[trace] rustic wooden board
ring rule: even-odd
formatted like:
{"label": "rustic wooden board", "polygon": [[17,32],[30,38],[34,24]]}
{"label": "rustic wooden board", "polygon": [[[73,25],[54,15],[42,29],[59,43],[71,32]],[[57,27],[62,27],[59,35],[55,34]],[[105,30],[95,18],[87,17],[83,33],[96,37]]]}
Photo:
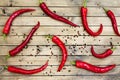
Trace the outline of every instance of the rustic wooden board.
{"label": "rustic wooden board", "polygon": [[[55,46],[45,46],[41,45],[43,46],[37,45],[29,45],[31,46],[26,46],[26,48],[17,55],[24,56],[31,56],[29,55],[37,56],[35,55],[42,56],[52,56],[53,55],[54,56],[59,55],[63,55],[58,53],[60,53],[60,51],[59,47]],[[74,56],[74,55],[78,56],[76,55],[81,56],[87,55],[91,56],[91,51],[90,53],[91,45],[87,46],[82,45],[84,46],[74,46],[70,45],[65,47],[67,48],[69,54],[67,55],[71,55]],[[0,46],[1,51],[1,55],[5,56],[6,55],[8,54],[8,51],[14,48],[15,48],[16,45],[12,46],[14,45],[10,45],[8,46]],[[97,53],[101,53],[105,51],[105,50],[110,48],[111,46],[110,45],[106,46],[105,46],[97,45],[99,46],[94,46],[95,50]],[[111,55],[118,56],[120,55],[119,51],[120,47],[118,46],[116,46],[117,49],[113,52],[115,53]]]}
{"label": "rustic wooden board", "polygon": [[[61,38],[62,40],[65,44],[66,45],[110,45],[111,41],[114,45],[119,45],[120,44],[119,41],[119,37],[117,36],[99,36],[96,38],[89,36],[84,36],[86,37],[80,36],[59,36],[60,40]],[[33,36],[32,39],[28,45],[54,45],[56,44],[52,42],[51,39],[47,39],[46,36]],[[22,36],[8,36],[6,40],[8,41],[4,41],[3,37],[1,35],[0,39],[1,37],[0,41],[2,42],[1,45],[17,45],[21,43],[24,39],[26,37]],[[17,41],[15,41],[11,40],[11,38],[15,40]]]}
{"label": "rustic wooden board", "polygon": [[[53,0],[46,0],[48,1],[43,0],[48,3],[46,4],[49,6],[81,6],[83,2],[82,0],[63,0],[59,1]],[[98,3],[102,4],[100,5],[109,6],[114,6],[112,7],[116,6],[114,7],[118,6],[119,8],[120,4],[119,6],[120,1],[119,0],[115,0],[111,2],[108,0],[102,0],[98,1],[94,0],[90,0],[89,2],[88,0],[88,6],[97,6]],[[25,0],[12,0],[12,5],[15,6],[35,6],[40,5],[38,3],[40,2],[37,0],[23,1]]]}
{"label": "rustic wooden board", "polygon": [[[61,22],[59,22],[48,17],[18,17],[13,23],[13,25],[22,25],[20,24],[25,25],[33,25],[37,24],[38,21],[42,22],[41,23],[41,25],[57,25],[55,26],[59,25],[63,25],[61,26],[67,25],[68,27],[68,25]],[[88,21],[89,25],[98,25],[99,26],[101,24],[106,25],[110,25],[111,23],[109,19],[110,18],[104,17],[88,17]],[[79,25],[82,25],[81,21],[81,17],[74,17],[70,16],[72,17],[64,17],[75,23]],[[8,17],[3,16],[5,17],[2,16],[0,20],[0,24],[3,25],[4,25],[6,21],[8,18]],[[115,18],[117,19],[118,25],[120,25],[120,17]]]}
{"label": "rustic wooden board", "polygon": [[[9,77],[4,77],[0,78],[2,80],[2,79],[5,80],[9,80],[7,79],[12,80],[24,80],[29,79],[34,80],[38,80],[42,79],[46,80],[50,79],[48,80],[89,80],[87,79],[92,80],[97,80],[95,79],[100,80],[102,79],[100,78],[107,80],[107,79],[111,80],[115,79],[118,80],[120,79],[119,75],[113,76],[109,75],[111,76],[97,76],[93,75],[95,76],[66,76],[62,77],[58,76],[27,76],[29,77],[23,76]],[[111,79],[111,78],[112,78],[113,79]]]}
{"label": "rustic wooden board", "polygon": [[5,0],[0,2],[0,6],[5,6],[3,7],[10,6],[11,2],[10,0]]}
{"label": "rustic wooden board", "polygon": [[[99,5],[104,6],[107,8],[112,10],[115,14],[118,24],[119,27],[120,25],[120,0],[116,0],[112,1],[108,0],[99,0],[101,1],[93,0],[89,0],[87,6],[88,4],[88,22],[90,26],[90,27],[93,31],[97,31],[99,28],[99,24],[103,24],[104,28],[102,33],[101,35],[97,37],[93,37],[89,36],[83,28],[82,23],[81,25],[80,7],[82,4],[83,0],[62,0],[58,1],[54,0],[44,0],[51,10],[60,15],[81,26],[76,28],[75,28],[61,22],[54,20],[50,18],[46,15],[43,12],[38,6],[39,6],[38,0],[5,0],[0,2],[0,56],[0,64],[1,66],[6,65],[11,65],[27,69],[32,69],[37,68],[43,65],[48,59],[49,61],[49,65],[45,71],[32,75],[23,75],[11,73],[6,70],[1,73],[0,74],[0,80],[29,80],[27,79],[34,80],[120,80],[120,41],[119,37],[115,35],[114,31],[113,31],[111,23],[109,19],[106,15],[104,11]],[[112,64],[117,64],[116,68],[109,72],[104,74],[98,74],[87,71],[82,69],[78,69],[71,65],[70,62],[75,60],[77,59],[82,60],[90,63],[97,66],[106,66]],[[41,27],[37,30],[29,44],[15,57],[9,58],[6,62],[5,59],[6,55],[8,55],[9,51],[10,50],[14,48],[22,42],[26,37],[34,25],[36,25],[39,20],[41,24]],[[21,15],[13,22],[11,31],[6,40],[5,42],[3,39],[2,34],[2,30],[6,21],[13,12],[19,9],[23,9],[24,8],[31,8],[36,9],[36,11],[28,13]],[[61,55],[62,57],[61,51],[58,46],[53,43],[50,39],[49,39],[45,37],[50,34],[51,35],[57,35],[65,44],[68,51],[68,59],[62,71],[57,73],[57,69],[61,60]],[[117,48],[111,56],[107,58],[103,59],[98,59],[92,56],[90,51],[91,45],[94,45],[95,49],[96,52],[101,53],[105,51],[107,49],[111,48],[111,42],[113,46]],[[119,29],[120,31],[120,26]]]}
{"label": "rustic wooden board", "polygon": [[[54,26],[50,25],[52,26],[46,25],[48,26],[42,26],[38,29],[34,35],[39,36],[37,35],[41,36],[51,34],[61,35],[62,37],[62,35],[67,36],[65,35],[74,36],[72,35],[86,36],[84,35],[88,36],[88,32],[87,34],[86,31],[85,32],[82,26],[79,28],[78,27],[76,28],[71,27],[67,26],[62,27],[64,26],[58,26],[52,25]],[[12,36],[17,36],[28,35],[28,34],[32,28],[34,26],[30,25],[31,26],[27,25],[29,26],[22,25],[24,26],[12,26],[11,30],[9,35]],[[104,25],[104,29],[100,36],[107,36],[105,35],[112,36],[116,36],[116,33],[115,35],[113,29],[111,25]],[[90,28],[95,31],[97,31],[99,28],[99,26],[97,25],[92,25]],[[3,26],[0,26],[1,31],[3,28]],[[0,32],[0,36],[2,36],[2,32]],[[24,30],[20,27],[24,27],[25,29]],[[120,27],[118,28],[119,30],[120,28]],[[57,31],[54,30],[58,29],[57,30]],[[109,32],[108,30],[109,28]]]}
{"label": "rustic wooden board", "polygon": [[[106,76],[104,75],[109,76],[107,75],[111,76],[109,75],[119,74],[120,67],[119,66],[115,67],[118,69],[110,71],[109,73],[101,74],[97,74],[90,72],[87,71],[82,69],[75,69],[75,67],[68,66],[64,66],[63,70],[60,72],[56,72],[58,67],[56,66],[51,66],[53,67],[49,66],[48,66],[46,70],[43,72],[32,75],[33,76],[49,76],[47,75],[52,76],[83,76],[81,75],[86,76],[84,75],[89,76],[95,76],[93,75],[97,76],[99,75],[103,76],[101,75]],[[4,73],[3,71],[1,75],[6,76],[4,75],[9,76],[21,76],[21,74],[17,74],[11,73],[7,71],[4,71]],[[27,69],[31,69],[41,67],[39,66],[28,66],[32,68],[23,67],[19,66],[16,67],[19,67]],[[53,69],[55,70],[52,70]],[[65,74],[66,73],[68,74]]]}
{"label": "rustic wooden board", "polygon": [[[31,12],[27,13],[21,15],[23,16],[27,16],[31,17],[36,16],[42,17],[46,16],[42,10],[37,6],[35,7],[13,7],[15,8],[9,7],[0,7],[0,14],[1,12],[0,16],[10,16],[8,15],[13,14],[11,13],[19,9],[28,8],[32,8],[36,10],[35,12]],[[67,16],[72,17],[70,16],[74,17],[78,17],[81,16],[80,13],[80,7],[79,6],[73,7],[54,7],[54,6],[49,8],[53,11],[56,11],[54,12],[62,16]],[[103,9],[99,7],[88,7],[89,11],[88,12],[88,17],[99,17],[97,16],[102,17],[106,17],[106,15]],[[120,11],[119,13],[120,9],[119,7],[111,7],[113,8],[109,8],[115,13],[115,16],[120,16]],[[6,10],[5,11],[5,12],[2,11]],[[105,7],[108,8],[110,7]]]}

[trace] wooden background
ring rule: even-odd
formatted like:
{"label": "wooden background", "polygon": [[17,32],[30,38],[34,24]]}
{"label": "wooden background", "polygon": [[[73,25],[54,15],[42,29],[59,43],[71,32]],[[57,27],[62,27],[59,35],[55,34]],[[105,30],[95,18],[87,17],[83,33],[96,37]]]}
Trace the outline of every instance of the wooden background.
{"label": "wooden background", "polygon": [[[40,73],[28,76],[24,75],[17,74],[11,73],[6,70],[1,73],[0,74],[0,80],[120,80],[120,37],[116,36],[113,31],[111,24],[111,22],[107,16],[106,15],[102,8],[99,7],[99,5],[105,6],[107,8],[112,10],[115,14],[118,24],[119,27],[120,25],[120,0],[89,0],[88,3],[88,21],[91,29],[95,31],[97,31],[101,22],[105,26],[101,35],[95,38],[90,36],[85,32],[81,23],[80,10],[80,8],[82,4],[82,0],[44,0],[51,10],[81,26],[80,28],[75,28],[71,27],[68,25],[54,20],[45,15],[38,6],[39,5],[38,0],[4,0],[0,2],[0,56],[0,65],[14,65],[14,66],[23,68],[28,69],[32,69],[37,68],[44,64],[48,59],[49,61],[49,65],[46,70]],[[99,66],[106,66],[110,64],[117,64],[116,68],[109,72],[104,74],[98,74],[94,73],[84,70],[75,68],[74,66],[70,65],[70,61],[77,60],[75,59],[79,59],[90,63]],[[41,22],[41,26],[37,31],[30,42],[25,48],[22,52],[15,57],[10,58],[7,62],[3,60],[7,54],[8,56],[8,51],[12,49],[21,43],[26,37],[30,31],[33,26],[37,24],[38,20],[39,21]],[[9,16],[15,11],[24,8],[33,8],[37,10],[35,12],[25,13],[14,20],[11,31],[9,37],[8,35],[7,41],[4,41],[2,35],[2,30],[5,23]],[[60,38],[65,44],[67,48],[69,55],[66,64],[61,72],[56,72],[61,59],[61,52],[58,46],[57,46],[50,40],[44,37],[49,34],[53,35],[58,35]],[[115,50],[113,55],[107,58],[101,60],[99,59],[94,58],[91,54],[90,49],[91,45],[95,45],[95,51],[102,53],[103,52],[107,49],[111,47],[111,43],[118,48]]]}

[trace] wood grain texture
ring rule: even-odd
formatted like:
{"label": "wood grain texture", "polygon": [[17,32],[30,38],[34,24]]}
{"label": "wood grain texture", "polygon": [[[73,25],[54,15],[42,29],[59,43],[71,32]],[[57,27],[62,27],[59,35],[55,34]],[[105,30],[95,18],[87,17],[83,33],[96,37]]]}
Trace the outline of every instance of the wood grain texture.
{"label": "wood grain texture", "polygon": [[[48,0],[46,1],[44,0],[48,6],[81,6],[83,2],[82,0],[63,0],[59,1],[53,0]],[[120,2],[119,0],[115,0],[111,2],[108,0],[104,1],[106,0],[95,1],[97,0],[92,0],[88,1],[88,6],[97,6],[98,3],[102,4],[100,5],[109,6],[114,6],[112,7],[116,6],[120,6],[119,4]],[[13,6],[38,6],[39,5],[38,2],[39,4],[38,0],[32,0],[28,1],[20,0],[12,0],[13,2],[12,1]]]}
{"label": "wood grain texture", "polygon": [[[43,77],[50,76],[68,76],[68,77],[72,76],[70,77],[75,76],[85,76],[83,77],[88,76],[99,76],[97,75],[106,76],[115,75],[120,74],[119,69],[120,71],[120,67],[118,66],[116,67],[117,69],[109,71],[109,73],[99,74],[95,73],[97,74],[81,69],[74,69],[75,67],[68,66],[64,66],[63,70],[60,72],[56,72],[58,67],[56,66],[51,66],[53,67],[49,66],[48,66],[46,70],[41,72],[42,73],[39,73],[32,75],[33,77],[36,76],[45,76]],[[17,74],[8,72],[9,71],[5,71],[0,75],[5,76],[23,76],[21,74]],[[41,66],[30,66],[24,67],[26,66],[21,67],[22,66],[17,66],[15,67],[20,67],[26,69],[40,68],[39,67]],[[30,67],[32,68],[27,68]],[[66,73],[68,74],[65,74]]]}
{"label": "wood grain texture", "polygon": [[[25,25],[33,25],[37,24],[38,21],[42,22],[41,23],[41,25],[57,25],[55,26],[59,25],[64,26],[64,25],[69,26],[69,25],[62,22],[57,21],[52,19],[48,17],[18,17],[13,23],[12,25],[22,25],[20,24]],[[88,17],[88,21],[89,25],[98,25],[98,28],[100,24],[107,25],[111,25],[111,23],[108,17]],[[70,16],[72,17],[64,17],[71,21],[81,26],[82,25],[81,21],[81,17],[74,17]],[[3,25],[5,24],[5,21],[9,18],[7,17],[3,16],[5,17],[2,16],[0,20],[0,24]],[[118,23],[119,26],[120,24],[120,17],[117,17],[116,19]]]}
{"label": "wood grain texture", "polygon": [[2,79],[5,80],[9,80],[7,79],[12,80],[24,80],[29,79],[34,80],[38,80],[42,79],[46,80],[50,79],[48,80],[62,80],[60,79],[65,80],[63,79],[68,80],[88,80],[86,79],[93,80],[97,80],[95,79],[100,80],[101,80],[102,77],[102,80],[107,80],[105,79],[114,80],[112,79],[117,80],[119,80],[120,79],[119,75],[114,75],[116,76],[66,76],[62,77],[58,76],[20,76],[12,77],[8,77],[0,78],[2,80]]}
{"label": "wood grain texture", "polygon": [[11,5],[11,1],[9,0],[5,0],[0,2],[0,6],[5,6],[3,7],[10,6]]}
{"label": "wood grain texture", "polygon": [[[37,68],[43,65],[48,59],[49,61],[49,65],[45,71],[32,75],[23,75],[12,73],[11,73],[6,70],[0,73],[0,80],[29,80],[27,79],[34,80],[120,80],[120,41],[119,36],[116,36],[113,30],[111,22],[107,16],[106,15],[104,11],[100,6],[104,6],[108,9],[111,9],[115,14],[118,24],[118,28],[120,31],[120,0],[116,0],[112,1],[108,0],[102,0],[98,1],[94,0],[89,0],[87,4],[88,8],[88,17],[87,17],[90,28],[94,31],[97,31],[99,28],[99,24],[103,24],[104,28],[102,33],[100,36],[96,37],[92,37],[86,33],[86,32],[83,28],[81,21],[80,10],[80,8],[82,5],[83,0],[62,0],[58,1],[54,0],[44,0],[51,10],[56,13],[62,16],[79,25],[81,26],[76,28],[75,28],[61,22],[54,20],[50,18],[45,14],[43,12],[39,7],[39,5],[38,0],[5,0],[0,2],[0,64],[1,66],[8,65],[12,65],[18,67],[20,67],[26,69],[32,69]],[[76,68],[69,63],[77,59],[82,60],[97,66],[102,66],[100,67],[106,66],[111,64],[115,64],[118,65],[114,69],[107,73],[103,74],[98,74],[94,73],[81,69]],[[6,62],[4,58],[8,55],[9,51],[10,50],[14,48],[22,42],[26,37],[35,24],[36,25],[39,20],[41,24],[41,26],[35,33],[30,42],[17,56],[9,58]],[[12,24],[10,33],[5,41],[2,36],[2,30],[6,21],[13,12],[19,9],[23,9],[24,8],[31,8],[36,9],[36,11],[28,13],[23,14],[16,18],[13,22]],[[61,59],[62,56],[61,51],[57,45],[53,43],[50,39],[46,38],[47,35],[57,35],[65,44],[68,51],[68,59],[62,71],[57,73],[57,69],[60,63]],[[103,59],[98,59],[92,56],[90,51],[91,45],[94,45],[95,50],[97,53],[101,53],[108,49],[112,47],[112,45],[117,48],[111,56],[107,58]]]}
{"label": "wood grain texture", "polygon": [[[63,55],[59,53],[61,52],[58,46],[45,46],[41,45],[43,46],[37,45],[28,45],[30,46],[26,46],[24,50],[23,48],[23,52],[22,50],[18,55],[23,56],[31,56],[29,55],[38,56],[54,56]],[[70,45],[65,47],[67,48],[69,54],[67,55],[76,56],[85,56],[88,55],[86,56],[91,56],[90,48],[91,50],[91,45],[87,46],[83,45],[84,46],[76,46]],[[0,55],[3,56],[7,55],[9,50],[11,50],[17,46],[17,45],[12,46],[14,45],[11,45],[7,46],[0,46],[1,52],[1,54]],[[99,46],[94,46],[95,51],[98,53],[102,53],[108,49],[112,48],[111,47],[110,45],[106,46],[99,45],[101,46],[97,45]],[[120,47],[118,46],[115,47],[117,48],[112,55],[115,56],[119,56],[120,55],[119,51]]]}
{"label": "wood grain texture", "polygon": [[[80,36],[58,36],[65,44],[66,45],[110,45],[111,41],[113,43],[111,44],[118,45],[118,47],[120,43],[119,42],[119,37],[117,36],[99,36],[96,38],[94,38],[90,36],[84,36],[86,37]],[[47,40],[46,36],[33,36],[32,39],[28,45],[54,45],[56,44],[52,42],[51,39],[48,38]],[[8,41],[5,41],[1,38],[3,38],[1,35],[0,39],[1,37],[0,41],[2,42],[1,45],[18,45],[26,38],[23,36],[8,36],[6,40]],[[15,40],[17,41],[13,41],[13,39]]]}
{"label": "wood grain texture", "polygon": [[[36,10],[36,11],[23,14],[21,15],[24,16],[33,17],[34,16],[43,17],[47,15],[37,6],[35,7],[30,7],[26,6],[28,7],[13,7],[15,8],[9,7],[0,7],[0,14],[1,12],[0,16],[10,16],[10,13],[11,15],[14,11],[25,8],[31,8]],[[67,18],[67,16],[72,17],[70,16],[74,17],[78,17],[81,16],[80,13],[80,7],[76,6],[77,7],[55,7],[53,6],[48,8],[51,8],[49,9],[56,13],[62,16],[66,16]],[[88,17],[106,17],[106,15],[104,11],[101,7],[88,7]],[[119,13],[120,9],[119,7],[113,7],[111,8],[110,6],[110,9],[116,14],[114,15],[118,17],[119,15],[120,17],[120,11]],[[2,11],[5,10],[5,13]],[[108,8],[109,10],[109,7],[105,7]]]}

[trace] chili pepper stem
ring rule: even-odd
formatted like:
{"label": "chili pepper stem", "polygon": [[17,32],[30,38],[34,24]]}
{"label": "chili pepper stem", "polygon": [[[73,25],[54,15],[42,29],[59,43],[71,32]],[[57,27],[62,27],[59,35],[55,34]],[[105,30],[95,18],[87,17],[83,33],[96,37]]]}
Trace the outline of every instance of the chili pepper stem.
{"label": "chili pepper stem", "polygon": [[8,66],[4,66],[4,69],[8,69]]}
{"label": "chili pepper stem", "polygon": [[52,39],[53,36],[52,35],[48,35],[44,37]]}
{"label": "chili pepper stem", "polygon": [[106,13],[107,12],[109,11],[109,10],[103,7],[102,7]]}
{"label": "chili pepper stem", "polygon": [[84,0],[83,5],[85,9],[87,6],[87,0]]}
{"label": "chili pepper stem", "polygon": [[69,62],[73,65],[76,65],[75,61],[73,61]]}
{"label": "chili pepper stem", "polygon": [[112,51],[116,50],[116,47],[114,47],[111,49]]}
{"label": "chili pepper stem", "polygon": [[3,34],[3,39],[6,40],[7,35],[5,34]]}
{"label": "chili pepper stem", "polygon": [[43,1],[44,0],[39,0],[40,5]]}
{"label": "chili pepper stem", "polygon": [[10,55],[7,55],[5,58],[6,62],[9,57],[10,59]]}

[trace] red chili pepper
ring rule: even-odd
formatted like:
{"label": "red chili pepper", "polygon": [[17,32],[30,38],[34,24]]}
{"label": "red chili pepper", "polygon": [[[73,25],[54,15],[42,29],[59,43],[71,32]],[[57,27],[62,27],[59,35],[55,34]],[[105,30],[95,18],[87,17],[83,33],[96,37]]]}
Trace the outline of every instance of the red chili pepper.
{"label": "red chili pepper", "polygon": [[42,71],[46,69],[48,65],[48,60],[44,65],[39,68],[30,70],[26,70],[21,68],[13,67],[15,66],[9,66],[5,68],[10,72],[22,74],[26,74],[26,75],[30,74],[34,74]]}
{"label": "red chili pepper", "polygon": [[40,7],[43,11],[45,13],[50,17],[56,20],[63,22],[72,26],[76,27],[79,26],[75,24],[67,19],[63,18],[63,17],[56,14],[52,12],[44,2],[41,1],[43,0],[39,0],[40,2],[40,6],[39,4]]}
{"label": "red chili pepper", "polygon": [[77,67],[77,68],[81,68],[95,73],[105,73],[113,69],[116,65],[115,64],[104,67],[98,67],[88,63],[84,62],[80,60],[77,60],[74,62],[71,63]]}
{"label": "red chili pepper", "polygon": [[96,32],[94,32],[89,28],[87,20],[87,11],[88,11],[86,7],[86,0],[84,0],[84,5],[85,6],[81,7],[81,13],[82,23],[84,27],[84,28],[88,34],[92,36],[96,36],[100,35],[103,29],[103,25],[101,24],[100,23],[100,27],[98,31]]}
{"label": "red chili pepper", "polygon": [[52,41],[60,47],[62,51],[62,58],[61,62],[57,71],[61,71],[61,70],[63,67],[67,59],[68,54],[67,51],[67,50],[63,42],[56,36],[52,36]]}
{"label": "red chili pepper", "polygon": [[108,9],[103,8],[107,15],[110,19],[111,20],[114,31],[116,34],[116,35],[120,36],[120,34],[118,30],[117,22],[114,14],[111,10],[106,10]]}
{"label": "red chili pepper", "polygon": [[14,56],[22,50],[29,42],[31,38],[37,29],[38,29],[40,25],[39,21],[38,24],[35,26],[34,27],[29,34],[25,40],[19,45],[15,48],[9,51],[9,56]]}
{"label": "red chili pepper", "polygon": [[3,32],[4,37],[5,39],[6,35],[8,35],[10,31],[10,28],[14,19],[21,14],[26,13],[24,12],[36,11],[33,9],[22,9],[15,11],[9,18],[6,23],[4,27]]}
{"label": "red chili pepper", "polygon": [[91,52],[93,56],[97,58],[102,58],[100,59],[105,58],[111,55],[116,48],[109,49],[104,52],[105,53],[99,54],[94,51],[94,47],[92,45],[91,50]]}

